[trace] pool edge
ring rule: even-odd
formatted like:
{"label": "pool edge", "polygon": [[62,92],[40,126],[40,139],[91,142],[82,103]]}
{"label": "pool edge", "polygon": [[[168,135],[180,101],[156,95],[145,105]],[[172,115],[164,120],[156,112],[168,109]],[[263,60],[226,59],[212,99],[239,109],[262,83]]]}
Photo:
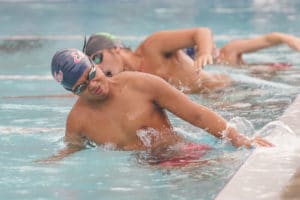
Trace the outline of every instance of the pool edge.
{"label": "pool edge", "polygon": [[[277,159],[282,157],[273,156],[271,151],[264,151],[256,148],[253,152],[230,180],[219,193],[215,199],[216,200],[256,200],[260,199],[269,200],[284,199],[283,192],[286,192],[285,188],[293,182],[293,175],[299,171],[300,164],[297,163],[297,156],[295,156],[295,149],[288,153],[289,157],[284,159]],[[300,118],[300,95],[298,95],[290,106],[285,111],[283,115],[278,119],[282,122],[289,126],[298,135],[300,135],[300,123],[295,120]],[[271,135],[267,137],[271,141],[275,138]],[[262,170],[254,170],[257,169],[261,169],[263,165],[264,169],[266,169],[262,174]],[[299,156],[298,150],[297,152]]]}

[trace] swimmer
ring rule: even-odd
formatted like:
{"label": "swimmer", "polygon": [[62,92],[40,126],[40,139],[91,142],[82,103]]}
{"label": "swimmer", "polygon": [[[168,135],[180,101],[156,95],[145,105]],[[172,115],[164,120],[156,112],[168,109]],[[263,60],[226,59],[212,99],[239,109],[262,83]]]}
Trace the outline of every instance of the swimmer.
{"label": "swimmer", "polygon": [[[231,84],[231,79],[226,74],[214,74],[202,70],[203,66],[213,63],[213,49],[214,45],[211,31],[206,28],[193,28],[188,29],[169,31],[161,31],[153,34],[148,37],[133,51],[123,46],[121,42],[111,35],[101,33],[92,35],[85,44],[83,50],[87,55],[91,57],[95,64],[102,69],[106,76],[113,76],[123,71],[138,71],[152,74],[162,78],[177,88],[186,93],[193,93],[206,92],[211,90],[223,88]],[[197,46],[198,55],[194,61],[182,51],[182,49]]]}
{"label": "swimmer", "polygon": [[274,32],[253,38],[232,41],[227,44],[223,47],[220,50],[219,56],[217,58],[217,63],[222,63],[227,64],[232,66],[245,65],[267,65],[278,69],[282,66],[283,67],[289,67],[288,63],[282,65],[274,63],[258,63],[248,64],[242,59],[243,54],[250,53],[263,49],[271,47],[282,44],[286,44],[292,49],[296,51],[300,51],[300,38],[287,34]]}
{"label": "swimmer", "polygon": [[[65,49],[56,53],[53,57],[51,67],[53,77],[67,90],[79,96],[67,117],[65,133],[66,148],[60,151],[55,155],[49,158],[47,161],[59,160],[68,155],[84,148],[87,140],[92,141],[99,145],[104,144],[111,144],[120,150],[137,150],[160,149],[177,146],[179,144],[185,144],[177,148],[184,151],[202,149],[204,147],[196,147],[188,141],[175,132],[167,116],[166,109],[186,121],[200,128],[204,129],[209,133],[218,138],[222,139],[226,138],[236,147],[244,146],[249,148],[253,145],[272,147],[272,144],[263,138],[257,137],[250,139],[241,134],[234,128],[228,125],[225,119],[209,109],[192,101],[184,94],[176,89],[159,77],[144,73],[138,72],[127,72],[121,73],[109,78],[84,54],[80,51],[75,49]],[[151,140],[146,144],[137,134],[141,131],[145,131],[150,136]],[[164,164],[170,165],[165,159]],[[148,133],[150,130],[153,134]],[[189,156],[193,156],[192,152]]]}
{"label": "swimmer", "polygon": [[[212,34],[210,30],[205,28],[193,28],[189,29],[156,32],[148,37],[139,45],[135,51],[125,48],[123,44],[114,37],[108,34],[98,33],[92,35],[84,45],[83,51],[94,60],[97,66],[101,68],[107,76],[112,76],[122,71],[140,71],[156,75],[164,79],[177,88],[186,93],[194,93],[205,92],[226,87],[232,83],[230,77],[224,74],[212,74],[201,69],[205,66],[212,63],[233,66],[239,66],[243,65],[254,66],[250,69],[252,73],[271,73],[278,70],[289,68],[291,64],[279,63],[275,64],[271,63],[252,64],[252,65],[245,63],[241,56],[244,54],[257,51],[261,49],[281,44],[286,44],[295,50],[300,51],[300,39],[293,36],[281,33],[272,33],[257,37],[252,39],[238,40],[230,42],[220,49],[216,49],[212,38]],[[191,56],[187,58],[186,53]]]}
{"label": "swimmer", "polygon": [[[300,38],[287,34],[274,32],[268,34],[262,35],[254,38],[244,39],[235,40],[228,43],[219,49],[215,49],[215,63],[229,66],[238,67],[244,66],[249,67],[253,73],[266,72],[272,73],[272,72],[286,69],[292,66],[291,64],[287,63],[246,63],[243,58],[243,54],[251,53],[267,48],[283,44],[287,45],[292,49],[296,51],[300,51]],[[192,57],[194,57],[194,49],[189,49],[185,52]]]}

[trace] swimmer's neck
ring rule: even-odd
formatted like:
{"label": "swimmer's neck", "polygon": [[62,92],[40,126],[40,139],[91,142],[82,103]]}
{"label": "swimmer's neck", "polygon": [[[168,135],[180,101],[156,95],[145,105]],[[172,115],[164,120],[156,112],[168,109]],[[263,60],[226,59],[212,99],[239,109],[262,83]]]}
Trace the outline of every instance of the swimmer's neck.
{"label": "swimmer's neck", "polygon": [[124,71],[139,71],[143,70],[141,68],[143,59],[140,55],[136,54],[131,51],[125,51],[125,50],[121,52],[121,56],[123,60],[124,66]]}

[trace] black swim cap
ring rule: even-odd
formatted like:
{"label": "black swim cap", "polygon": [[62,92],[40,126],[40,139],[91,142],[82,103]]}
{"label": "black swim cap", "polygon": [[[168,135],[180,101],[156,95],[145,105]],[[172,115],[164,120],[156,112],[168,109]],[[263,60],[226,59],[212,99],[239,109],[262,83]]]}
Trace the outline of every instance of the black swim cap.
{"label": "black swim cap", "polygon": [[114,36],[108,33],[97,33],[90,36],[87,42],[85,40],[84,44],[83,51],[86,55],[90,56],[94,53],[100,50],[105,49],[110,49],[116,47],[123,47],[123,46],[120,40],[119,40]]}
{"label": "black swim cap", "polygon": [[63,49],[65,50],[57,51],[53,58],[52,57],[51,70],[52,74],[55,80],[62,84],[65,89],[71,91],[73,87],[88,67],[89,68],[92,64],[88,57],[79,50],[75,49]]}

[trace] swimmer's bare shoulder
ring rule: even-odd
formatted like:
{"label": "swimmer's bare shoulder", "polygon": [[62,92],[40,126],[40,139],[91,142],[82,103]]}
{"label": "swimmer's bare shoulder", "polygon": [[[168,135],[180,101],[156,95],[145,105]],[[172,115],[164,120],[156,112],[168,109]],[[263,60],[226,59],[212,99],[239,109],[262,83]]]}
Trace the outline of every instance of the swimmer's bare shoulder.
{"label": "swimmer's bare shoulder", "polygon": [[166,84],[169,85],[165,80],[160,77],[147,73],[139,72],[135,72],[128,71],[120,73],[117,75],[113,77],[117,78],[115,80],[119,79],[118,81],[124,85],[131,86],[132,89],[140,90],[146,92],[144,91],[149,91],[156,90],[158,86],[159,87]]}

